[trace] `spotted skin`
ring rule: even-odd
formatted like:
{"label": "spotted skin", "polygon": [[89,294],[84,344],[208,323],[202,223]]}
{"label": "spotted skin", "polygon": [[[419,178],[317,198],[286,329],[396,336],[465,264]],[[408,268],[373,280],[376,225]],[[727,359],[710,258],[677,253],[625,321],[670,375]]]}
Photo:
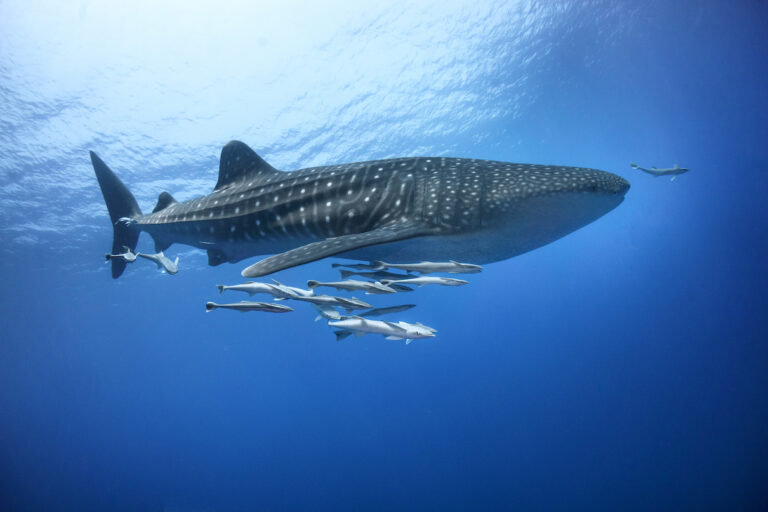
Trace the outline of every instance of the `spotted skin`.
{"label": "spotted skin", "polygon": [[[456,260],[482,264],[501,260],[552,241],[603,215],[619,204],[630,185],[617,175],[592,169],[509,163],[470,159],[435,157],[400,158],[309,168],[285,173],[274,169],[243,143],[232,141],[222,151],[219,180],[213,193],[177,204],[170,196],[160,198],[164,207],[155,212],[130,217],[134,229],[150,232],[160,248],[176,242],[208,250],[210,265],[237,261],[260,254],[276,254],[249,267],[242,274],[252,278],[332,255],[399,262],[430,259],[438,261]],[[518,242],[500,240],[500,236],[517,236]],[[516,224],[523,229],[508,229]]]}

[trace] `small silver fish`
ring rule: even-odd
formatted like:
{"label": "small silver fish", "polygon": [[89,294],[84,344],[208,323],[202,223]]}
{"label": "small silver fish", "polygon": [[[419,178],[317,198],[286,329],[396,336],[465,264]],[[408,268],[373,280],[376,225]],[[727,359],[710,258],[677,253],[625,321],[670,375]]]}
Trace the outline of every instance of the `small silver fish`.
{"label": "small silver fish", "polygon": [[292,311],[294,310],[287,306],[272,303],[258,302],[242,301],[237,303],[223,304],[219,304],[212,302],[206,302],[206,313],[218,308],[229,309],[242,312],[257,311],[262,311],[276,313],[284,313]]}

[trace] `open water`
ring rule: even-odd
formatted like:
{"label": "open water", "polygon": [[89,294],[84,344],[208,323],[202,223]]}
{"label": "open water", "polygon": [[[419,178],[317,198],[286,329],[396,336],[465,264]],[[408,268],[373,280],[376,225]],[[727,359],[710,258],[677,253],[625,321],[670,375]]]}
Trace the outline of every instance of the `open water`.
{"label": "open water", "polygon": [[[767,510],[768,504],[767,174],[768,170],[768,4],[758,1],[327,2],[59,2],[8,0],[0,2],[0,509],[10,511],[513,510]],[[425,287],[403,298],[418,305],[400,317],[437,327],[437,338],[406,344],[372,336],[338,342],[307,304],[290,314],[204,312],[204,302],[220,298],[214,285],[236,283],[248,262],[208,268],[205,253],[175,244],[166,254],[180,257],[179,275],[161,274],[148,262],[135,263],[116,281],[102,259],[111,245],[112,229],[87,153],[93,149],[116,171],[148,212],[162,190],[183,201],[213,190],[220,148],[230,139],[243,140],[279,170],[400,156],[449,156],[597,168],[615,172],[633,184],[623,204],[603,218],[541,249],[488,266],[460,288]],[[288,285],[339,277],[327,260],[277,274]],[[630,164],[692,169],[672,182],[630,169]],[[153,251],[145,233],[138,250]]]}

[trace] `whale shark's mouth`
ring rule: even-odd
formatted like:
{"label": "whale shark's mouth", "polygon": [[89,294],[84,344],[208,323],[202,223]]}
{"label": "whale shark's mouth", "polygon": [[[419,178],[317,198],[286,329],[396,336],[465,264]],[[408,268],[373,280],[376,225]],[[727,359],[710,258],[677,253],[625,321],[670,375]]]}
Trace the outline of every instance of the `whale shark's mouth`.
{"label": "whale shark's mouth", "polygon": [[611,194],[625,196],[630,188],[630,183],[625,179],[617,175],[608,172],[612,178],[610,187],[606,187],[606,191]]}

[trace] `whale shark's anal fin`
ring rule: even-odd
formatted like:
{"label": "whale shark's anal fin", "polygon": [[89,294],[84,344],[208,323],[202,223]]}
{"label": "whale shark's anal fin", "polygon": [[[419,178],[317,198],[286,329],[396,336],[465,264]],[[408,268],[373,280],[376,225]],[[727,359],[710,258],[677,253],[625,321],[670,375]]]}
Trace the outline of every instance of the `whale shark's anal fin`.
{"label": "whale shark's anal fin", "polygon": [[366,232],[340,236],[309,244],[264,259],[244,269],[241,274],[245,277],[261,277],[288,268],[304,264],[338,254],[374,245],[398,241],[418,236],[437,234],[437,229],[423,224],[416,224],[405,221],[400,221]]}
{"label": "whale shark's anal fin", "polygon": [[208,262],[209,266],[217,266],[229,261],[228,255],[223,251],[219,249],[207,249]]}
{"label": "whale shark's anal fin", "polygon": [[160,236],[154,234],[150,234],[154,242],[155,250],[157,253],[162,252],[166,250],[171,246],[173,242],[166,240]]}

